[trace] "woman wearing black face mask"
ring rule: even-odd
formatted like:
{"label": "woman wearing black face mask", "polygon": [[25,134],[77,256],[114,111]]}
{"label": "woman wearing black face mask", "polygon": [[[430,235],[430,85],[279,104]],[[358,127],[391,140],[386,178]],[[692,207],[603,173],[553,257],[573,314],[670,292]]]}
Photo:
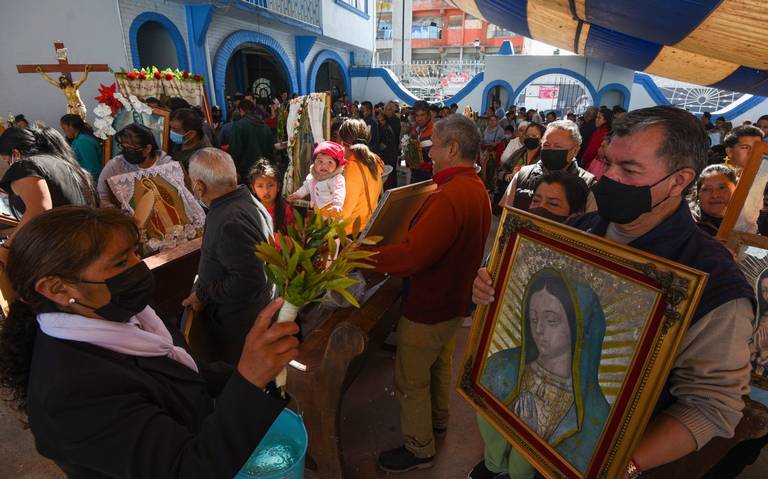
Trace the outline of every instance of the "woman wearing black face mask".
{"label": "woman wearing black face mask", "polygon": [[171,157],[159,148],[152,131],[145,126],[137,124],[131,124],[118,131],[115,138],[120,146],[121,153],[107,162],[99,176],[97,188],[101,206],[108,206],[119,207],[119,203],[110,189],[107,180],[114,176],[168,163],[173,161]]}
{"label": "woman wearing black face mask", "polygon": [[285,404],[264,394],[263,388],[297,353],[296,326],[292,323],[269,325],[282,300],[276,300],[261,312],[248,336],[235,373],[225,365],[210,366],[194,360],[186,350],[183,337],[148,306],[154,291],[151,273],[135,254],[138,233],[130,218],[113,209],[63,207],[41,214],[22,228],[10,254],[7,273],[19,296],[0,330],[0,387],[28,420],[38,451],[58,464],[68,477],[212,477],[232,478],[251,454]]}
{"label": "woman wearing black face mask", "polygon": [[497,187],[493,202],[495,215],[499,212],[499,203],[505,194],[509,184],[512,179],[522,167],[529,165],[534,164],[538,161],[541,150],[541,140],[546,128],[542,125],[537,123],[531,123],[527,125],[522,141],[523,145],[516,151],[512,155],[507,162],[503,163],[497,177]]}

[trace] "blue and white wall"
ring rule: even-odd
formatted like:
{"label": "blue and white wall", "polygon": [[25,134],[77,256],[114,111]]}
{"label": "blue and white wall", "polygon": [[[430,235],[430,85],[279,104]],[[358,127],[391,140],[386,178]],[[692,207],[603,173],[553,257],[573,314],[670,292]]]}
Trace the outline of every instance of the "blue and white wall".
{"label": "blue and white wall", "polygon": [[[582,82],[586,87],[596,104],[601,104],[602,99],[615,98],[618,93],[623,99],[624,106],[628,107],[634,72],[630,70],[580,56],[511,56],[499,55],[486,57],[486,70],[472,78],[465,87],[445,102],[449,104],[458,103],[461,109],[469,104],[475,111],[485,111],[488,93],[495,87],[499,86],[507,90],[507,97],[512,101],[535,79],[548,74],[564,74]],[[417,100],[399,81],[389,70],[382,68],[354,68],[352,72],[352,84],[353,98],[358,100],[367,99],[376,102],[381,101],[396,100],[411,104]]]}
{"label": "blue and white wall", "polygon": [[351,91],[350,66],[357,61],[370,61],[374,42],[374,0],[368,0],[365,8],[359,11],[338,0],[321,0],[321,27],[315,27],[278,17],[239,0],[232,0],[211,4],[186,4],[179,2],[148,0],[119,0],[124,35],[129,46],[133,66],[139,66],[133,37],[142,21],[158,21],[165,26],[173,39],[184,39],[177,43],[177,52],[187,51],[179,60],[180,65],[188,59],[188,69],[205,76],[211,104],[223,106],[225,102],[224,87],[227,63],[237,49],[249,43],[264,47],[274,55],[282,66],[292,93],[304,94],[313,90],[319,67],[325,61],[335,62],[345,76],[346,92]]}
{"label": "blue and white wall", "polygon": [[[764,97],[745,94],[736,101],[719,111],[712,112],[712,119],[722,116],[728,121],[732,122],[733,126],[738,126],[747,120],[754,122],[761,116],[768,114],[768,98]],[[632,88],[632,95],[630,105],[632,109],[668,104],[669,102],[650,76],[644,73],[636,72]]]}
{"label": "blue and white wall", "polygon": [[[592,95],[595,104],[611,106],[618,103],[616,99],[623,97],[623,106],[628,110],[669,103],[651,76],[614,65],[580,56],[487,56],[486,61],[486,70],[476,76],[455,96],[447,100],[447,104],[458,103],[461,109],[469,104],[475,111],[485,112],[488,93],[495,85],[507,89],[507,96],[514,101],[523,89],[536,78],[549,73],[566,74],[582,82]],[[390,70],[383,68],[352,68],[352,99],[360,100],[367,99],[374,102],[394,100],[410,104],[417,100]],[[746,95],[720,111],[712,113],[713,117],[723,116],[736,126],[747,120],[755,121],[759,117],[768,113],[768,97]]]}

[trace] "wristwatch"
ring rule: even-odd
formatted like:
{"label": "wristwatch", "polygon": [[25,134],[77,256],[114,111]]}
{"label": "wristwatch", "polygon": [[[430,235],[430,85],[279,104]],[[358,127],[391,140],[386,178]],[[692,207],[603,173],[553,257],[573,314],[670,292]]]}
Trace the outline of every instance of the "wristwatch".
{"label": "wristwatch", "polygon": [[635,462],[631,459],[630,459],[623,479],[635,479],[639,478],[642,474],[642,472]]}

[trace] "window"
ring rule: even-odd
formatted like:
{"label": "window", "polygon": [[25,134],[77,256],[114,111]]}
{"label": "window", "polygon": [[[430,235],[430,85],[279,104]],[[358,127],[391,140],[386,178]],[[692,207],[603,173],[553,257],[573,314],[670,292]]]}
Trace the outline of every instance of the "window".
{"label": "window", "polygon": [[391,0],[377,0],[376,5],[376,11],[380,13],[391,13],[392,11],[392,4]]}
{"label": "window", "polygon": [[413,19],[411,35],[413,39],[440,39],[442,35],[442,19],[439,17],[418,17]]}
{"label": "window", "polygon": [[335,0],[336,4],[354,13],[367,19],[370,18],[368,14],[368,0]]}
{"label": "window", "polygon": [[[367,0],[337,0],[337,2],[340,2],[348,5],[362,11],[365,11],[367,7]],[[391,9],[391,3],[390,5],[390,11]]]}
{"label": "window", "polygon": [[448,19],[448,29],[451,30],[456,30],[456,29],[460,30],[462,27],[462,16],[460,15],[451,15]]}
{"label": "window", "polygon": [[482,21],[479,19],[471,15],[467,14],[465,19],[464,26],[465,29],[481,29],[482,27]]}
{"label": "window", "polygon": [[506,37],[515,36],[514,33],[501,27],[489,23],[487,31],[487,38]]}
{"label": "window", "polygon": [[392,39],[392,22],[391,18],[385,19],[386,18],[381,18],[378,23],[376,39],[381,39],[388,40]]}

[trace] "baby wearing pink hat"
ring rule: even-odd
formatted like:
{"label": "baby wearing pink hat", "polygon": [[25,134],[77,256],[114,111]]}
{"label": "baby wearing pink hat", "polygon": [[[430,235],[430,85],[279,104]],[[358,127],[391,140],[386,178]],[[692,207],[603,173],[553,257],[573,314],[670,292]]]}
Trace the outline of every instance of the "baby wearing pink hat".
{"label": "baby wearing pink hat", "polygon": [[347,161],[344,155],[344,148],[335,142],[323,141],[316,146],[313,154],[314,160],[311,170],[302,186],[288,197],[290,202],[310,195],[310,206],[332,212],[340,212],[344,205],[346,189],[343,171]]}

